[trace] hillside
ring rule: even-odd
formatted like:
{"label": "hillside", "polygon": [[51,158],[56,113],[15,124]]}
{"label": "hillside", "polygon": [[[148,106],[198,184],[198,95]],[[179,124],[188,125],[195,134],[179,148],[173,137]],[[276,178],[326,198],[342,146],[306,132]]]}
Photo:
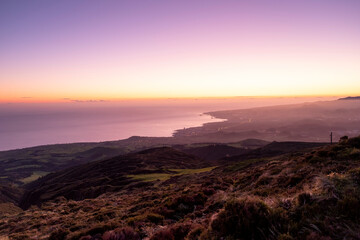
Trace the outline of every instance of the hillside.
{"label": "hillside", "polygon": [[5,186],[0,186],[0,203],[6,203],[8,202],[13,203],[17,203],[17,202],[21,197],[23,193],[23,190],[18,188],[14,186],[4,185]]}
{"label": "hillside", "polygon": [[141,187],[149,183],[138,184],[139,177],[128,177],[131,176],[137,176],[140,174],[158,179],[166,178],[170,174],[175,174],[176,169],[200,169],[227,164],[231,162],[259,157],[268,157],[324,145],[321,143],[313,143],[291,142],[278,143],[274,142],[267,145],[261,148],[247,149],[230,146],[223,144],[197,144],[174,146],[181,150],[179,151],[168,147],[154,148],[131,154],[118,156],[110,159],[97,161],[82,165],[80,165],[50,174],[24,186],[26,193],[20,203],[21,208],[27,208],[31,205],[38,205],[45,201],[55,199],[56,197],[63,196],[69,199],[80,200],[86,198],[94,198],[105,192],[114,192],[126,188]]}
{"label": "hillside", "polygon": [[151,149],[142,151],[138,153],[119,156],[106,160],[95,161],[87,164],[74,167],[58,172],[50,174],[35,181],[25,186],[28,191],[25,195],[20,204],[21,207],[25,208],[35,204],[54,199],[59,196],[63,196],[69,199],[80,200],[87,198],[94,198],[105,192],[114,192],[132,186],[131,183],[136,183],[137,181],[127,176],[139,174],[167,174],[172,169],[180,168],[187,169],[192,169],[204,167],[208,164],[196,157],[167,147]]}
{"label": "hillside", "polygon": [[[124,140],[95,143],[84,143],[62,144],[50,145],[0,152],[0,185],[13,185],[22,186],[50,173],[62,170],[67,168],[86,163],[95,161],[108,159],[116,156],[130,153],[154,147],[168,146],[172,146],[176,145],[182,149],[192,148],[200,145],[195,144],[200,143],[204,146],[217,143],[228,143],[227,139],[219,137],[217,142],[211,141],[206,138],[193,139],[189,137],[180,138],[162,137],[132,137]],[[252,149],[266,145],[268,142],[256,139],[250,139],[239,141],[239,137],[236,141],[229,144],[237,149]]]}
{"label": "hillside", "polygon": [[351,96],[347,97],[337,99],[339,100],[360,100],[360,96],[356,96],[350,97]]}
{"label": "hillside", "polygon": [[[20,213],[4,214],[0,221],[0,236],[8,235],[13,239],[153,239],[272,239],[360,239],[360,168],[360,138],[344,139],[338,144],[304,148],[273,156],[239,158],[215,168],[197,169],[205,167],[201,161],[199,166],[187,163],[186,159],[190,160],[194,157],[169,148],[154,149],[133,155],[134,159],[140,158],[141,153],[145,159],[169,153],[185,157],[181,166],[177,160],[168,162],[169,158],[159,159],[151,164],[156,167],[165,166],[172,169],[176,163],[178,169],[186,167],[181,174],[170,173],[166,178],[152,178],[155,173],[133,172],[130,177],[143,185],[103,194],[96,198],[76,201],[61,197],[42,203],[40,208],[34,207]],[[93,165],[102,169],[93,173],[100,176],[103,171],[110,173],[113,165]],[[84,177],[74,173],[80,169],[74,171],[73,180]],[[55,187],[61,191],[61,185]],[[195,167],[196,171],[188,170]]]}

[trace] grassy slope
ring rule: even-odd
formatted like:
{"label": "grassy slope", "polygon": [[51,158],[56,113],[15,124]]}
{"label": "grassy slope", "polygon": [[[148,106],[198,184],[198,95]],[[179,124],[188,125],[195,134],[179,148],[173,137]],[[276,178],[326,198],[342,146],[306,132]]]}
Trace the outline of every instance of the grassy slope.
{"label": "grassy slope", "polygon": [[[41,146],[29,148],[0,152],[0,185],[11,185],[20,186],[36,179],[48,173],[57,171],[85,163],[100,160],[106,159],[120,155],[153,147],[164,146],[169,146],[177,144],[185,144],[181,149],[193,148],[192,144],[196,142],[208,140],[203,138],[196,139],[190,138],[132,137],[128,139],[117,141],[94,143],[84,143],[62,144]],[[244,148],[254,148],[264,146],[268,142],[254,139],[252,140],[247,140],[234,143],[234,152],[239,151]],[[219,139],[219,142],[225,141],[227,139]],[[209,142],[202,145],[207,147]],[[197,148],[196,144],[194,147]]]}
{"label": "grassy slope", "polygon": [[174,176],[177,176],[190,174],[194,174],[206,172],[213,170],[216,166],[215,167],[211,167],[195,169],[168,169],[169,173],[155,173],[141,174],[131,175],[127,175],[125,176],[133,179],[145,182],[149,182],[159,180],[163,181],[168,179]]}
{"label": "grassy slope", "polygon": [[[125,155],[116,157],[110,159],[97,161],[67,169],[56,173],[50,174],[36,181],[26,185],[27,192],[21,202],[21,206],[25,208],[33,204],[39,204],[45,201],[54,199],[59,196],[64,196],[71,199],[80,200],[86,198],[94,198],[105,192],[112,192],[121,190],[134,184],[139,181],[139,177],[133,177],[134,174],[144,178],[165,178],[171,175],[178,175],[170,169],[179,168],[187,169],[192,168],[194,172],[200,172],[204,169],[197,169],[204,166],[208,163],[192,155],[189,155],[171,148],[164,147],[152,149],[142,151],[138,153]],[[190,172],[192,170],[182,170]]]}
{"label": "grassy slope", "polygon": [[64,236],[68,239],[77,239],[81,236],[103,236],[103,240],[108,240],[110,235],[133,236],[133,240],[147,237],[151,239],[192,239],[219,239],[223,237],[229,239],[360,239],[358,229],[360,229],[360,137],[331,146],[323,146],[312,149],[261,158],[236,159],[230,163],[207,172],[174,176],[164,181],[154,181],[145,186],[104,194],[97,198],[78,201],[67,200],[63,198],[44,203],[40,209],[33,208],[18,214],[4,216],[0,221],[0,235],[9,235],[14,239],[29,239],[33,237],[47,239],[52,232],[52,237]]}
{"label": "grassy slope", "polygon": [[[191,145],[179,147],[183,151],[197,154],[200,158],[196,158],[193,154],[188,155],[183,152],[168,148],[158,148],[158,150],[146,150],[138,154],[132,154],[121,156],[106,160],[101,160],[67,169],[44,177],[33,183],[28,184],[26,187],[29,191],[20,203],[22,207],[26,208],[32,204],[38,204],[45,200],[55,199],[58,196],[65,196],[68,198],[79,200],[84,198],[95,197],[105,192],[117,191],[120,189],[134,185],[133,180],[147,180],[147,182],[154,180],[165,180],[178,175],[171,168],[190,169],[194,169],[215,166],[221,164],[227,164],[235,161],[263,157],[273,156],[304,149],[311,147],[324,145],[319,143],[300,143],[294,142],[274,143],[253,150],[236,148],[221,144],[212,144],[205,146],[195,147]],[[233,156],[228,154],[235,154],[240,153],[242,154]],[[203,170],[187,170],[195,172]],[[215,160],[211,155],[217,156]],[[185,174],[184,169],[181,174]]]}

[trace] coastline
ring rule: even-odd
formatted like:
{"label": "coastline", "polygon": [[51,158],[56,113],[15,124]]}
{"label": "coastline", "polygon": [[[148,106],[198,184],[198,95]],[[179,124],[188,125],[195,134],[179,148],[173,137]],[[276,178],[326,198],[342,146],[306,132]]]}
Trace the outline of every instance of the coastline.
{"label": "coastline", "polygon": [[[173,135],[182,131],[186,131],[190,129],[194,129],[201,128],[207,125],[222,122],[227,120],[216,118],[207,113],[197,113],[189,120],[185,120],[186,117],[180,117],[179,120],[184,120],[183,124],[184,128],[174,127],[173,129],[169,130],[167,134],[159,134],[158,136],[143,134],[133,134],[126,137],[115,139],[104,140],[94,141],[73,141],[65,142],[47,143],[34,145],[15,148],[5,149],[0,150],[0,153],[4,152],[8,152],[29,149],[44,148],[61,147],[79,146],[97,146],[110,145],[117,146],[121,142],[129,142],[130,145],[134,141],[140,141],[137,139],[144,139],[153,141],[158,144],[160,142],[171,142],[175,144],[182,143],[188,140],[184,140],[183,137],[178,138]],[[199,118],[207,116],[211,119],[205,119],[199,123]],[[193,124],[192,122],[196,117],[197,121]],[[170,121],[165,118],[161,121]],[[186,122],[190,120],[190,124]],[[171,117],[168,118],[172,119]]]}
{"label": "coastline", "polygon": [[201,114],[202,115],[207,115],[211,117],[211,119],[215,119],[215,121],[201,123],[203,124],[199,126],[196,126],[187,128],[174,130],[172,137],[176,138],[177,137],[184,137],[195,136],[192,134],[187,132],[191,132],[196,129],[197,130],[211,125],[215,125],[221,123],[227,122],[228,120],[229,119],[215,117],[215,116],[211,114],[213,112],[206,112]]}

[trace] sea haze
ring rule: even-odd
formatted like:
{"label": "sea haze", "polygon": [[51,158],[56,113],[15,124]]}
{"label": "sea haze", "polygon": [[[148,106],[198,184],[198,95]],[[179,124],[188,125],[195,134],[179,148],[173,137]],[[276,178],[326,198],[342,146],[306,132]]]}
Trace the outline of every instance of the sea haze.
{"label": "sea haze", "polygon": [[308,101],[329,100],[334,98],[248,98],[241,97],[226,99],[183,99],[149,100],[143,101],[139,100],[110,102],[96,102],[92,101],[82,102],[75,101],[64,103],[12,103],[0,105],[0,150],[7,150],[48,144],[82,142],[94,142],[115,140],[127,138],[131,136],[171,136],[175,130],[191,127],[199,126],[207,122],[222,121],[222,119],[215,119],[201,113],[212,111],[237,109],[294,103],[299,103]]}

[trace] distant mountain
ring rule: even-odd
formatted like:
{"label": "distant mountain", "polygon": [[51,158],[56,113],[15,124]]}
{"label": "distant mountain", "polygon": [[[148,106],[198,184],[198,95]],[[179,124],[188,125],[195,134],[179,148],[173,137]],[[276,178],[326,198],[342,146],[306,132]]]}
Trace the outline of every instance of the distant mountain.
{"label": "distant mountain", "polygon": [[192,154],[201,158],[208,160],[217,160],[226,157],[243,154],[250,151],[250,150],[247,149],[234,147],[222,144],[210,144],[205,146],[199,147],[192,147],[188,148],[180,146],[174,148],[178,148],[180,150],[189,154]]}
{"label": "distant mountain", "polygon": [[356,96],[354,97],[350,97],[340,98],[337,100],[360,100],[360,96]]}
{"label": "distant mountain", "polygon": [[273,142],[271,143],[264,146],[264,147],[245,152],[241,154],[228,157],[221,159],[226,162],[227,161],[229,162],[234,161],[239,161],[247,159],[251,159],[269,157],[277,156],[289,153],[302,152],[306,151],[313,148],[324,146],[328,145],[329,143],[306,142]]}
{"label": "distant mountain", "polygon": [[260,148],[265,146],[270,143],[264,140],[254,139],[247,139],[242,141],[224,144],[216,143],[198,143],[186,145],[174,145],[173,147],[182,151],[186,153],[192,154],[201,158],[212,161],[221,159],[221,158],[244,154],[249,152],[254,149]]}

